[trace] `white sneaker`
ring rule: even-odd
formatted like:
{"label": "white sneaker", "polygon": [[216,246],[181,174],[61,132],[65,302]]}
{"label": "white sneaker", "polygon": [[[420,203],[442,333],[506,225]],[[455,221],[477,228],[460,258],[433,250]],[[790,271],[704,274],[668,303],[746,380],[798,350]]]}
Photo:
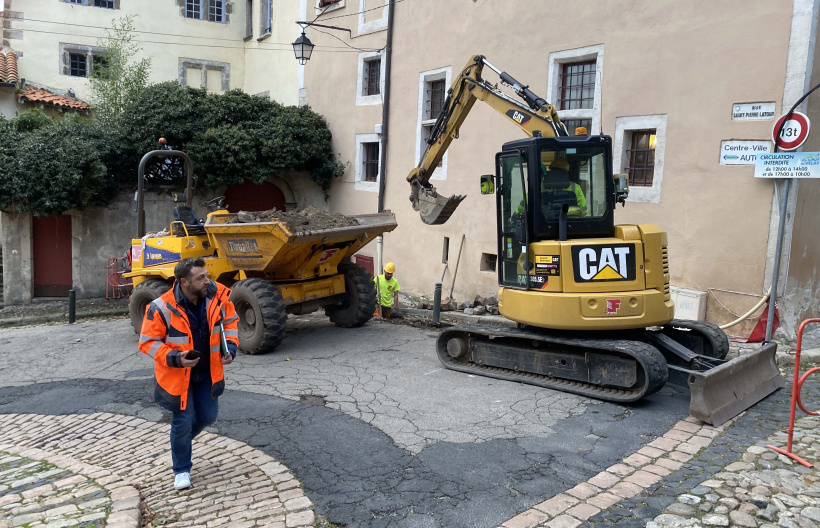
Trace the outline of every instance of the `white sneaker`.
{"label": "white sneaker", "polygon": [[175,475],[174,486],[175,490],[180,490],[185,489],[191,487],[190,473],[186,472],[183,472]]}

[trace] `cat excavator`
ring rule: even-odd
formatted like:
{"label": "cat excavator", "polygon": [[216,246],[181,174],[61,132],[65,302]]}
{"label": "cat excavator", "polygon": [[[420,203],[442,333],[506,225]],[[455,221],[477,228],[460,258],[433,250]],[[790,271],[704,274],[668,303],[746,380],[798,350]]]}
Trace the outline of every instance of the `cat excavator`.
{"label": "cat excavator", "polygon": [[[516,328],[476,325],[451,326],[442,330],[437,338],[437,355],[445,367],[453,370],[536,385],[618,403],[635,402],[661,389],[668,382],[690,390],[690,415],[713,425],[720,425],[786,384],[775,362],[776,343],[767,343],[749,354],[726,361],[729,345],[727,335],[714,323],[674,319],[666,232],[655,224],[614,225],[616,203],[625,204],[628,194],[625,175],[612,176],[612,139],[605,135],[589,135],[581,128],[571,137],[552,105],[478,54],[470,58],[450,87],[419,164],[408,174],[412,205],[426,225],[444,224],[466,196],[441,197],[430,183],[431,176],[477,100],[487,103],[525,133],[528,138],[507,142],[495,156],[495,174],[480,177],[482,194],[495,194],[498,250],[499,312],[518,324]],[[485,67],[495,72],[518,99],[481,77]]]}

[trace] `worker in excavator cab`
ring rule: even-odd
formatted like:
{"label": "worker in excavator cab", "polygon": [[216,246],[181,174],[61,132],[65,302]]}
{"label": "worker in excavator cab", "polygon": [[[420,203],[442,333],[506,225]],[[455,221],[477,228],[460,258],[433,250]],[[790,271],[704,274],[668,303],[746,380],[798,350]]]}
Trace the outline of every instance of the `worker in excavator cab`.
{"label": "worker in excavator cab", "polygon": [[[580,181],[578,169],[570,170],[570,165],[566,157],[555,157],[547,169],[546,163],[541,163],[542,176],[541,181],[541,190],[543,197],[542,203],[555,210],[548,214],[545,209],[544,214],[549,217],[557,213],[561,203],[567,200],[568,193],[574,194],[574,199],[570,199],[568,216],[573,217],[585,216],[587,212],[587,202]],[[522,200],[513,212],[513,218],[517,218],[520,214],[525,213],[524,200]],[[556,191],[560,191],[562,201],[556,200]]]}
{"label": "worker in excavator cab", "polygon": [[[575,206],[579,210],[569,212],[569,216],[585,216],[587,213],[587,204],[583,189],[580,183],[579,172],[577,167],[570,168],[570,164],[566,158],[562,157],[556,157],[550,166],[550,172],[557,174],[560,172],[566,172],[569,178],[570,184],[562,190],[575,193]],[[542,163],[542,193],[544,190],[546,178],[546,170]]]}

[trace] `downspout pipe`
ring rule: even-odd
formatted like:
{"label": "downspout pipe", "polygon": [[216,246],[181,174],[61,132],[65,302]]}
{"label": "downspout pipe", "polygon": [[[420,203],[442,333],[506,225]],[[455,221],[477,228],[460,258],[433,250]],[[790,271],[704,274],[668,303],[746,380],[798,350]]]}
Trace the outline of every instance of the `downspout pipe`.
{"label": "downspout pipe", "polygon": [[[382,127],[380,141],[379,180],[377,212],[380,213],[384,210],[385,178],[386,161],[387,153],[390,92],[390,81],[392,46],[394,7],[394,0],[387,0],[388,17],[384,64],[384,77],[385,81],[384,85],[382,119]],[[377,268],[379,271],[383,270],[383,235],[379,235],[377,239]]]}

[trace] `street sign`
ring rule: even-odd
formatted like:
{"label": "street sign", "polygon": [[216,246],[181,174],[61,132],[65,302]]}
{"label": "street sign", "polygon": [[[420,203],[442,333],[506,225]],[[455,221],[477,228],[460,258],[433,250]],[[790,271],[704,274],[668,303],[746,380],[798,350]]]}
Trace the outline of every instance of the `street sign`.
{"label": "street sign", "polygon": [[775,136],[786,117],[785,115],[781,117],[775,122],[772,133],[772,140],[776,142],[779,149],[788,151],[798,149],[806,140],[810,131],[810,122],[808,118],[805,114],[798,112],[793,112],[789,117],[784,126],[779,138],[775,140]]}
{"label": "street sign", "polygon": [[758,154],[771,152],[771,141],[742,140],[721,140],[720,158],[719,163],[725,165],[754,165]]}
{"label": "street sign", "polygon": [[732,120],[762,120],[773,119],[775,116],[775,102],[759,102],[757,103],[737,103],[733,105],[732,112]]}
{"label": "street sign", "polygon": [[755,165],[755,172],[754,176],[757,178],[820,178],[820,152],[802,152],[796,153],[786,152],[784,153],[764,153],[758,155]]}

